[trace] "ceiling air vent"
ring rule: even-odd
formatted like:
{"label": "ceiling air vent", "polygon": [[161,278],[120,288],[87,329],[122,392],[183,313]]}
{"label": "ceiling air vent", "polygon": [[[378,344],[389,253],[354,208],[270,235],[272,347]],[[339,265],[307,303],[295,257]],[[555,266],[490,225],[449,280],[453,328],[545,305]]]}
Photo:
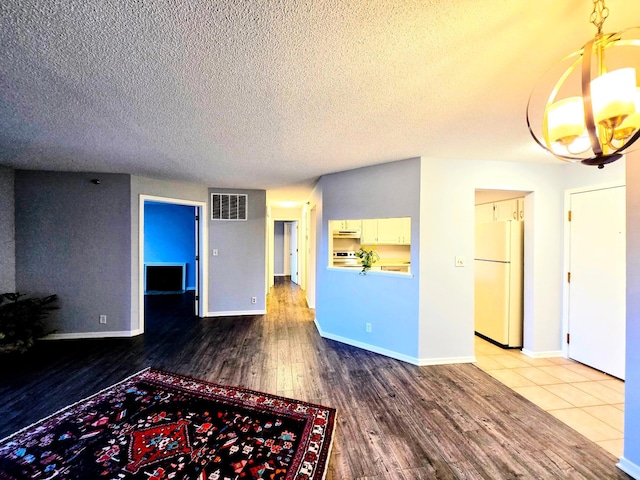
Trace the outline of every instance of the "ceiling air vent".
{"label": "ceiling air vent", "polygon": [[247,220],[247,194],[211,193],[211,210],[212,220],[226,220],[243,221]]}

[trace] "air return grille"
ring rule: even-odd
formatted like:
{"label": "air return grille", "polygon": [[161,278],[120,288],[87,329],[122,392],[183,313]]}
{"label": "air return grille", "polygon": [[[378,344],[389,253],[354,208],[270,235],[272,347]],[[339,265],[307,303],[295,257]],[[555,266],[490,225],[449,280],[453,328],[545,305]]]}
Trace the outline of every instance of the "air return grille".
{"label": "air return grille", "polygon": [[243,221],[247,220],[247,194],[211,193],[211,210],[212,220],[226,220]]}

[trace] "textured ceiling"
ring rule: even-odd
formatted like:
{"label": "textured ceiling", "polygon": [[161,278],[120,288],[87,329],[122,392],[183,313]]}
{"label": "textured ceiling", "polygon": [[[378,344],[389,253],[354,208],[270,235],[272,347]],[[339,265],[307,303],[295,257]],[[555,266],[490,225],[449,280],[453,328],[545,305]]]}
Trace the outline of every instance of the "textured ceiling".
{"label": "textured ceiling", "polygon": [[[329,0],[163,0],[1,0],[0,11],[0,164],[16,168],[127,173],[228,187],[268,189],[271,199],[302,200],[318,175],[416,156],[458,159],[555,162],[533,143],[525,123],[525,107],[532,87],[545,70],[569,51],[580,48],[596,31],[588,21],[593,0],[493,0],[351,1]],[[640,3],[635,0],[609,0],[610,15],[604,30],[614,31],[640,23]]]}

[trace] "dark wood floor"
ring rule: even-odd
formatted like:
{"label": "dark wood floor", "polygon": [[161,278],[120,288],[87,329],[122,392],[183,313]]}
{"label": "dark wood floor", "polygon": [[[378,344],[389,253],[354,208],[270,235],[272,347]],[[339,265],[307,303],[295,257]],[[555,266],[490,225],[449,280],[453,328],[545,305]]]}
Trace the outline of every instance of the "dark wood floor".
{"label": "dark wood floor", "polygon": [[616,467],[613,456],[471,364],[418,367],[324,339],[315,330],[312,311],[305,308],[302,293],[296,285],[279,281],[268,297],[268,315],[262,316],[198,319],[191,314],[191,300],[185,296],[167,295],[147,296],[147,333],[136,338],[124,339],[41,342],[29,354],[0,357],[0,438],[149,366],[166,369],[220,383],[237,385],[331,406],[338,409],[336,433],[327,476],[329,480],[363,479],[372,480],[541,478],[630,479]]}

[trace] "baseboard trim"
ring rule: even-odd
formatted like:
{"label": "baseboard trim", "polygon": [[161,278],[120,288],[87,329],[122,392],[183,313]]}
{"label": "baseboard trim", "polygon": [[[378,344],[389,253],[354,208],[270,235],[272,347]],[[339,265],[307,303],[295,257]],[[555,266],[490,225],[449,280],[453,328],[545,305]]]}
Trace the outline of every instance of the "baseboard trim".
{"label": "baseboard trim", "polygon": [[472,363],[476,362],[475,357],[455,357],[433,358],[425,358],[423,359],[407,355],[380,347],[351,339],[323,331],[315,317],[314,322],[321,337],[332,340],[375,353],[408,363],[418,366],[427,366],[460,363]]}
{"label": "baseboard trim", "polygon": [[263,315],[267,313],[265,309],[261,310],[254,310],[232,311],[208,312],[205,317],[214,317],[237,316],[246,316]]}
{"label": "baseboard trim", "polygon": [[555,351],[551,351],[535,352],[524,348],[520,351],[525,355],[532,358],[545,358],[562,357],[563,355],[561,350]]}
{"label": "baseboard trim", "polygon": [[139,329],[131,331],[119,331],[97,332],[83,332],[71,333],[51,334],[43,338],[43,340],[64,340],[87,339],[117,338],[130,338],[144,333]]}
{"label": "baseboard trim", "polygon": [[621,457],[616,465],[619,469],[626,473],[635,479],[640,479],[640,465],[634,463],[623,457]]}

